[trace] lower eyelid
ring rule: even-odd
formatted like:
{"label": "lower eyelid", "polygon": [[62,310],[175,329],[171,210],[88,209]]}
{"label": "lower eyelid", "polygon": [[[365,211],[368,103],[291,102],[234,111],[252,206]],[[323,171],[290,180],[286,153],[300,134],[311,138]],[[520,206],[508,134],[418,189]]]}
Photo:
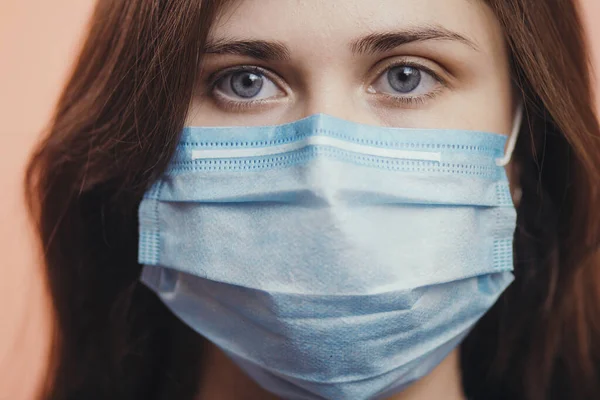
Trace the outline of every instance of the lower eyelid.
{"label": "lower eyelid", "polygon": [[441,85],[429,92],[424,94],[413,96],[396,96],[388,93],[384,93],[380,92],[373,94],[378,97],[378,101],[392,107],[398,107],[399,104],[405,106],[417,106],[425,104],[429,101],[433,100],[443,93],[445,89],[445,87]]}
{"label": "lower eyelid", "polygon": [[280,101],[280,97],[261,99],[257,100],[239,101],[233,100],[226,96],[220,93],[213,92],[211,98],[213,102],[218,104],[218,106],[227,110],[228,111],[243,111],[256,110],[258,111],[267,108]]}

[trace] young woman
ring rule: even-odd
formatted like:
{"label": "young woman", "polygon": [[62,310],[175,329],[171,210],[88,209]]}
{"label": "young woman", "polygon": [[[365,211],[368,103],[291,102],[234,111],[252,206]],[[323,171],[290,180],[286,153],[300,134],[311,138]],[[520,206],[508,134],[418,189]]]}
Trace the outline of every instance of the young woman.
{"label": "young woman", "polygon": [[586,45],[574,2],[537,0],[305,0],[126,0],[99,1],[84,47],[58,105],[50,131],[31,161],[26,188],[38,223],[58,325],[45,399],[423,399],[600,399],[600,286],[599,243],[600,127],[593,111]]}

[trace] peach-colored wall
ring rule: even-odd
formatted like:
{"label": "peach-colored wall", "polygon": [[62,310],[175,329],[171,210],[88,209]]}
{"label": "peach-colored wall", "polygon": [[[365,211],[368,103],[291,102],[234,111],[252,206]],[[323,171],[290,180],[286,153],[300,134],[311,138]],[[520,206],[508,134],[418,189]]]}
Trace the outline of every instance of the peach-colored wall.
{"label": "peach-colored wall", "polygon": [[583,12],[589,35],[592,48],[595,73],[595,86],[597,95],[596,100],[597,109],[600,115],[600,25],[598,21],[600,17],[600,0],[581,0],[583,8]]}
{"label": "peach-colored wall", "polygon": [[74,56],[84,27],[94,4],[94,0],[0,0],[0,228],[0,400],[33,400],[44,371],[49,347],[49,337],[51,317],[40,271],[38,252],[29,227],[23,204],[21,184],[26,158],[48,119]]}
{"label": "peach-colored wall", "polygon": [[[3,0],[0,6],[0,186],[0,253],[2,270],[0,281],[0,400],[27,400],[33,398],[42,376],[49,347],[49,337],[51,318],[39,263],[39,254],[26,218],[21,191],[22,175],[27,156],[48,118],[77,49],[85,23],[93,6],[94,0]],[[600,12],[600,0],[583,0],[591,36],[598,39],[594,41],[596,64],[600,66],[600,26],[597,22]]]}

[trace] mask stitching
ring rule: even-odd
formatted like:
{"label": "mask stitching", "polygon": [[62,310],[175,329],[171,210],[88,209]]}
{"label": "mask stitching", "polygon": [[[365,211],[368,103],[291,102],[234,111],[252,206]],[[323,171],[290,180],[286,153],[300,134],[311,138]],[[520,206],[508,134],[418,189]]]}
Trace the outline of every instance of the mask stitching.
{"label": "mask stitching", "polygon": [[381,157],[358,155],[345,151],[324,147],[312,147],[301,149],[283,156],[267,156],[263,158],[241,159],[222,159],[196,160],[175,162],[171,164],[169,172],[200,171],[223,171],[262,170],[272,168],[285,167],[308,161],[319,155],[330,157],[338,160],[395,171],[418,172],[428,172],[457,173],[465,175],[472,175],[498,178],[498,167],[494,164],[494,160],[490,160],[489,165],[463,164],[429,161],[392,160]]}
{"label": "mask stitching", "polygon": [[[496,153],[497,149],[489,146],[484,146],[462,145],[443,143],[437,143],[433,144],[429,143],[407,142],[385,141],[365,139],[347,136],[334,131],[322,129],[317,129],[307,133],[284,139],[257,141],[229,141],[221,142],[217,141],[203,142],[196,141],[192,142],[183,141],[178,145],[181,147],[209,147],[224,148],[243,147],[263,147],[279,145],[302,140],[317,134],[325,135],[363,145],[393,147],[405,149],[411,148],[420,149],[434,149],[489,152]],[[499,141],[506,141],[505,137],[493,138]],[[491,133],[487,133],[487,135],[496,135]]]}

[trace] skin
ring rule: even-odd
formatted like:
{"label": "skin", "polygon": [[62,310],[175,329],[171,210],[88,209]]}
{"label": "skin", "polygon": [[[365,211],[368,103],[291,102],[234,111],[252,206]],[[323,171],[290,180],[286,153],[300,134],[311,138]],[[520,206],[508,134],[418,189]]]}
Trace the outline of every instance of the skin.
{"label": "skin", "polygon": [[[501,27],[491,10],[481,1],[465,0],[297,0],[245,0],[237,2],[223,14],[213,30],[196,92],[186,124],[192,126],[269,125],[289,122],[317,113],[324,113],[363,124],[411,128],[449,128],[509,134],[512,128],[515,105],[507,50]],[[234,400],[275,399],[241,372],[220,350],[209,344],[198,399]],[[390,400],[463,399],[458,353],[455,351],[430,374]],[[262,86],[252,98],[240,97],[231,86],[232,81],[249,83],[249,79],[262,82]],[[389,33],[387,42],[393,45],[371,49],[360,39]],[[402,44],[397,39],[410,31],[421,39]],[[246,45],[231,46],[232,41],[262,41],[259,49]],[[389,81],[389,77],[399,76],[405,79],[401,92]],[[285,54],[261,54],[260,49],[270,48],[263,41]],[[239,66],[252,67],[249,71],[230,71]],[[240,47],[255,50],[250,54],[240,51]]]}

